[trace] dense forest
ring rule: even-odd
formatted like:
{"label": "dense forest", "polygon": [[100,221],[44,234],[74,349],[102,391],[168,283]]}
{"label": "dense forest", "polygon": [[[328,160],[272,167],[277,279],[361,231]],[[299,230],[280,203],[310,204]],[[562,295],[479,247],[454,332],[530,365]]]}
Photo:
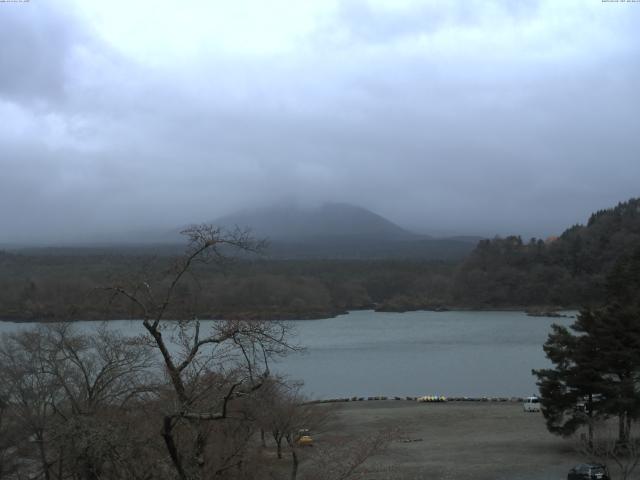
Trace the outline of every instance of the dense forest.
{"label": "dense forest", "polygon": [[[177,292],[177,300],[172,307],[176,316],[183,316],[185,310],[201,318],[224,318],[232,316],[246,318],[317,318],[330,316],[352,309],[374,308],[392,300],[410,299],[412,306],[420,298],[430,298],[434,304],[445,304],[455,264],[409,260],[288,260],[248,260],[242,259],[226,265],[198,265]],[[0,316],[5,319],[19,320],[72,318],[78,319],[129,318],[136,313],[126,301],[113,301],[101,287],[127,284],[142,279],[162,282],[161,278],[173,261],[173,257],[162,257],[119,255],[69,255],[24,255],[4,253],[0,255]]]}
{"label": "dense forest", "polygon": [[[604,281],[617,259],[630,254],[640,245],[640,199],[632,199],[613,208],[594,213],[585,225],[577,225],[568,229],[559,237],[546,240],[532,239],[526,242],[516,236],[481,241],[464,261],[411,259],[304,259],[242,258],[224,265],[214,264],[198,265],[177,292],[178,300],[171,307],[177,317],[187,312],[200,318],[316,318],[330,316],[352,309],[374,308],[379,310],[400,311],[417,309],[468,308],[523,308],[571,307],[602,303],[605,294]],[[122,299],[113,299],[102,287],[129,284],[142,280],[159,281],[175,260],[174,254],[143,251],[123,252],[94,251],[89,249],[73,251],[24,251],[0,252],[0,318],[18,320],[72,318],[77,319],[128,318],[137,315],[132,306]]]}
{"label": "dense forest", "polygon": [[456,273],[452,290],[452,303],[483,306],[540,305],[574,306],[603,303],[605,293],[605,279],[618,258],[630,255],[640,246],[640,199],[632,199],[613,208],[596,212],[589,219],[586,225],[576,225],[566,230],[560,237],[546,240],[532,239],[526,243],[518,236],[481,241]]}

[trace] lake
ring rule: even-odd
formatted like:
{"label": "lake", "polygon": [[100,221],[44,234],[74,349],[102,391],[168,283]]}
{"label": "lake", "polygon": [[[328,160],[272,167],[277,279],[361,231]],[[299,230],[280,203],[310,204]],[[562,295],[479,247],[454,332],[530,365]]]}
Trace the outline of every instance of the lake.
{"label": "lake", "polygon": [[[527,317],[523,312],[486,312],[468,311],[391,313],[367,311],[356,311],[335,318],[307,321],[292,321],[297,343],[306,347],[306,351],[288,356],[277,363],[273,369],[293,379],[303,379],[305,393],[314,398],[325,398],[355,396],[398,396],[434,394],[452,396],[529,396],[537,391],[531,370],[549,365],[541,348],[553,323],[568,325],[573,322],[572,318]],[[134,334],[143,331],[140,322],[114,321],[109,323],[120,330]],[[31,324],[0,323],[0,332],[28,328]],[[78,322],[82,328],[89,327],[92,322]]]}
{"label": "lake", "polygon": [[549,365],[542,349],[552,323],[569,324],[574,320],[570,318],[527,317],[523,312],[472,312],[466,311],[389,313],[366,311],[357,311],[336,318],[295,323],[300,342],[308,347],[307,353],[288,357],[278,367],[281,372],[286,372],[293,378],[304,378],[307,392],[315,397],[436,394],[454,396],[528,396],[537,391],[531,370]]}

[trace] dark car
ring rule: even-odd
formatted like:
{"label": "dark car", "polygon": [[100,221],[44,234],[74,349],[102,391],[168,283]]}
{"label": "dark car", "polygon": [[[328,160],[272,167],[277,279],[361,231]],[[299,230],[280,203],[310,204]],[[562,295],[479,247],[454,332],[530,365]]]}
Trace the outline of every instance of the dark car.
{"label": "dark car", "polygon": [[606,466],[602,464],[579,464],[568,472],[567,480],[611,480]]}

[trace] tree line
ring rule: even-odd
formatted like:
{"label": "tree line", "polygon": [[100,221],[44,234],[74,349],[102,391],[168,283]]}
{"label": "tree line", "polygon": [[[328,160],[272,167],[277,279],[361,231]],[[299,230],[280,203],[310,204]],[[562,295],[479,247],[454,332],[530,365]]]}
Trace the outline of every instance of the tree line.
{"label": "tree line", "polygon": [[506,306],[512,305],[595,306],[603,303],[606,299],[606,278],[619,258],[630,255],[640,243],[640,199],[632,199],[611,209],[602,210],[591,215],[586,225],[577,225],[568,229],[557,238],[543,240],[534,238],[526,242],[516,236],[481,241],[473,252],[464,262],[455,276],[452,288],[452,299],[455,304]]}
{"label": "tree line", "polygon": [[[355,309],[396,308],[441,305],[447,302],[447,294],[455,264],[409,260],[249,260],[240,258],[215,268],[207,264],[194,265],[193,271],[198,277],[187,276],[175,292],[176,300],[169,308],[169,315],[177,318],[192,310],[201,318],[290,319],[324,318]],[[133,278],[154,278],[160,283],[166,281],[164,274],[176,258],[168,256],[128,255],[76,255],[70,256],[5,253],[0,255],[0,318],[7,320],[38,320],[51,321],[63,318],[78,320],[135,318],[135,310],[125,298],[112,299],[99,287]]]}

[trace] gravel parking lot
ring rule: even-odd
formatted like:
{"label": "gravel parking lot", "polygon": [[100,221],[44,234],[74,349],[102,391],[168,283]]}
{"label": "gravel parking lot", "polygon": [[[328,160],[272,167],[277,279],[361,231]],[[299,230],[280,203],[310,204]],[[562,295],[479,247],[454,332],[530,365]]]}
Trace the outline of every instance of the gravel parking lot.
{"label": "gravel parking lot", "polygon": [[380,430],[397,427],[400,438],[393,441],[386,452],[371,459],[366,465],[370,471],[365,478],[378,479],[445,479],[528,480],[565,479],[568,471],[572,466],[585,460],[575,451],[575,441],[559,438],[547,432],[541,413],[525,413],[520,403],[466,402],[426,403],[388,400],[340,403],[331,407],[336,409],[336,416],[326,432],[318,437],[318,441],[332,441],[332,435],[347,435],[355,438],[373,435]]}

